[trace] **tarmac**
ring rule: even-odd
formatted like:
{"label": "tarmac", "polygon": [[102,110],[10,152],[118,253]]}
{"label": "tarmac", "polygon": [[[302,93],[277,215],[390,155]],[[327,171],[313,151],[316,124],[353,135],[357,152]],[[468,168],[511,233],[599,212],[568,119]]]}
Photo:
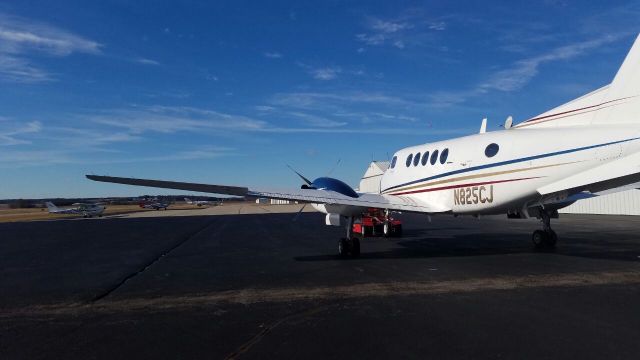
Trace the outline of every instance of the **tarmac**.
{"label": "tarmac", "polygon": [[81,219],[0,224],[0,359],[97,359],[130,358],[159,359],[359,358],[536,359],[636,359],[640,350],[640,217],[622,216],[566,215],[551,222],[560,239],[556,250],[536,251],[529,238],[539,224],[534,220],[509,220],[503,217],[470,217],[434,216],[400,214],[404,229],[403,238],[364,238],[360,259],[339,259],[336,244],[345,229],[325,226],[323,214],[307,212],[296,215],[301,206],[229,204],[206,209],[157,211],[95,219]]}

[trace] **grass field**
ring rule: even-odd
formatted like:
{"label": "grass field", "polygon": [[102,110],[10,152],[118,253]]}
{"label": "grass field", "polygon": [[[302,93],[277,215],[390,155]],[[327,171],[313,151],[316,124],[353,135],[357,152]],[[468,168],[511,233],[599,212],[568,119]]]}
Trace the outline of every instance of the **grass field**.
{"label": "grass field", "polygon": [[[46,220],[68,218],[77,218],[82,216],[74,214],[49,214],[46,208],[34,208],[30,209],[0,209],[0,222],[10,222],[25,221]],[[157,211],[152,209],[145,209],[141,208],[137,205],[107,205],[104,216],[130,213],[136,212]],[[171,204],[168,209],[193,209],[198,208],[197,206],[182,204]]]}

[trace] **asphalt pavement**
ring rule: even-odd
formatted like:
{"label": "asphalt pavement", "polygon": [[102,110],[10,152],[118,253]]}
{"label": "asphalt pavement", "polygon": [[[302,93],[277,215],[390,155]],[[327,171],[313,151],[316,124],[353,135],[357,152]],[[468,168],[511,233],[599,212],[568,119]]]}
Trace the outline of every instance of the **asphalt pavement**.
{"label": "asphalt pavement", "polygon": [[539,225],[535,220],[508,220],[502,217],[459,218],[405,214],[397,216],[405,222],[403,238],[367,238],[362,241],[362,256],[357,259],[339,259],[336,244],[344,229],[325,226],[322,214],[310,213],[277,213],[267,205],[263,214],[240,214],[228,210],[225,215],[198,216],[122,217],[0,224],[0,359],[92,359],[135,358],[159,359],[358,358],[455,358],[635,359],[640,351],[640,218],[625,216],[592,216],[564,215],[552,224],[560,239],[555,251],[536,251],[529,237]]}

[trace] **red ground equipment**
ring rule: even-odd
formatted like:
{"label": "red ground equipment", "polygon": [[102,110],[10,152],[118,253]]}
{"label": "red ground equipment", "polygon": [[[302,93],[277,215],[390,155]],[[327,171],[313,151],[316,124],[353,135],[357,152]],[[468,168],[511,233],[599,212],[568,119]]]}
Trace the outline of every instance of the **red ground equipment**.
{"label": "red ground equipment", "polygon": [[384,210],[375,208],[370,208],[359,218],[355,219],[352,231],[363,236],[394,236],[398,237],[402,235],[402,225],[401,221],[393,218],[389,215],[386,214]]}

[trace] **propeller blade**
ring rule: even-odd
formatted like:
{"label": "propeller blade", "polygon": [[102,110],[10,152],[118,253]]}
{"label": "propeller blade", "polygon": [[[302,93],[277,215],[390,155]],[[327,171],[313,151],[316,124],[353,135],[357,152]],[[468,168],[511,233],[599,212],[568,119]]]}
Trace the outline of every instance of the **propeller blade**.
{"label": "propeller blade", "polygon": [[296,222],[299,217],[301,213],[302,213],[305,208],[307,204],[305,203],[294,217],[292,220],[292,221]]}
{"label": "propeller blade", "polygon": [[306,178],[298,172],[291,167],[292,166],[287,165],[286,166],[300,177],[306,184],[310,186],[312,183],[311,181]]}
{"label": "propeller blade", "polygon": [[330,176],[340,163],[341,161],[341,159],[338,159],[338,160],[332,169],[330,169],[330,170],[327,174],[327,176]]}

